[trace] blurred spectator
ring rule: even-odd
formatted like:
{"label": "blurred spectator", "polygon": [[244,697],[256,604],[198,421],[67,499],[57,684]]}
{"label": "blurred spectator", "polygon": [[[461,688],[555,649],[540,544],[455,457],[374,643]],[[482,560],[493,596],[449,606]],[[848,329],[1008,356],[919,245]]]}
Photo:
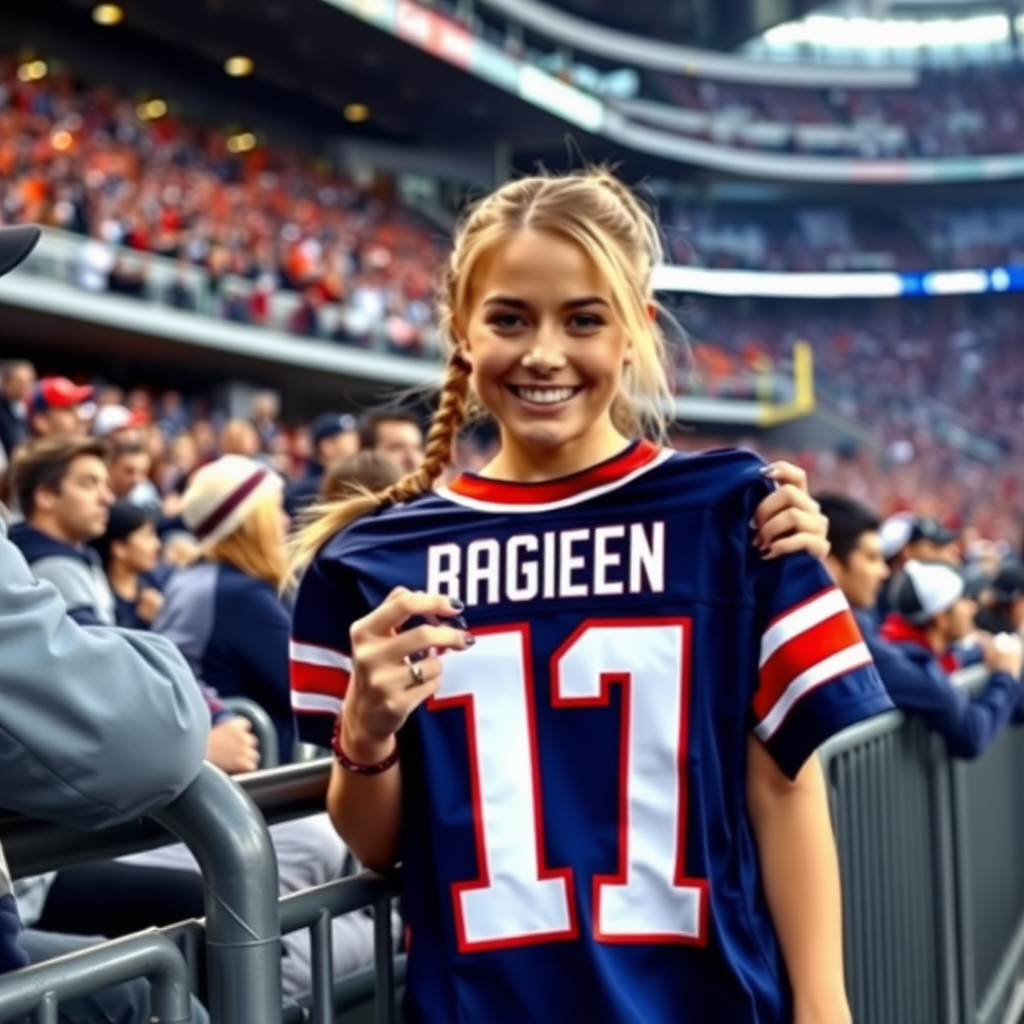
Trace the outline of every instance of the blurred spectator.
{"label": "blurred spectator", "polygon": [[419,418],[413,414],[397,411],[386,410],[366,414],[360,422],[359,433],[360,451],[371,451],[391,461],[402,476],[415,472],[421,465],[424,457],[423,436]]}
{"label": "blurred spectator", "polygon": [[22,360],[15,360],[0,365],[0,447],[5,453],[9,461],[16,447],[29,436],[29,424],[28,407],[36,381],[35,370],[30,362]]}
{"label": "blurred spectator", "polygon": [[288,514],[293,517],[312,502],[317,496],[326,467],[338,459],[350,455],[357,450],[359,441],[356,422],[352,415],[337,413],[325,413],[314,420],[310,427],[310,435],[314,448],[314,455],[308,462],[304,475],[287,487],[285,495],[285,508]]}
{"label": "blurred spectator", "polygon": [[112,443],[108,445],[109,454],[108,458],[109,484],[115,500],[129,500],[141,505],[158,503],[156,493],[149,484],[150,460],[149,454],[137,439]]}
{"label": "blurred spectator", "polygon": [[960,538],[959,532],[945,527],[935,518],[905,513],[899,513],[887,519],[881,527],[881,535],[884,555],[893,570],[898,570],[909,561],[934,561],[957,565],[962,561],[958,545]]}
{"label": "blurred spectator", "polygon": [[106,532],[92,543],[99,555],[114,597],[116,625],[128,628],[149,630],[163,604],[161,588],[153,574],[159,566],[161,544],[152,516],[139,506],[127,501],[117,501],[111,507]]}
{"label": "blurred spectator", "polygon": [[257,394],[253,400],[251,410],[251,419],[259,438],[262,451],[269,451],[279,432],[280,400],[274,392],[265,391]]}
{"label": "blurred spectator", "polygon": [[331,463],[322,480],[319,499],[324,502],[340,501],[364,490],[377,494],[399,481],[401,475],[393,463],[382,455],[367,451],[349,455]]}
{"label": "blurred spectator", "polygon": [[29,404],[29,420],[32,435],[39,436],[63,435],[68,436],[81,435],[86,432],[84,419],[81,414],[81,407],[93,397],[93,388],[89,386],[78,386],[66,378],[58,377],[41,378],[34,387]]}
{"label": "blurred spectator", "polygon": [[114,599],[96,552],[87,545],[103,535],[107,527],[111,500],[103,444],[95,439],[55,436],[30,440],[17,451],[12,471],[13,487],[25,521],[12,526],[9,539],[18,546],[37,578],[51,582],[62,596],[71,616],[84,625],[114,624]]}
{"label": "blurred spectator", "polygon": [[227,455],[237,455],[251,458],[260,453],[260,443],[259,436],[253,424],[246,420],[234,419],[226,423],[220,435],[219,443],[220,453]]}
{"label": "blurred spectator", "polygon": [[966,590],[964,578],[957,568],[946,563],[908,562],[892,585],[892,612],[882,625],[879,638],[869,638],[869,647],[880,674],[898,709],[921,717],[930,728],[944,737],[951,756],[970,759],[982,754],[1014,715],[1021,703],[1020,675],[1024,656],[1020,642],[1004,645],[1003,638],[981,637],[989,676],[984,688],[974,696],[954,686],[948,674],[956,666],[953,656],[954,644],[965,639],[973,630],[977,606],[973,595]]}
{"label": "blurred spectator", "polygon": [[97,437],[103,437],[115,442],[129,441],[138,439],[140,429],[148,423],[148,417],[142,410],[131,410],[120,404],[105,404],[101,403],[92,422],[92,434]]}
{"label": "blurred spectator", "polygon": [[1013,634],[1024,638],[1024,564],[1018,561],[1012,561],[1001,567],[986,590],[985,599],[976,617],[976,625],[980,628],[994,634],[1002,632]]}
{"label": "blurred spectator", "polygon": [[289,617],[278,595],[288,573],[285,545],[288,520],[282,508],[281,478],[255,461],[236,455],[226,455],[196,472],[185,494],[181,518],[200,543],[203,560],[174,574],[165,591],[165,603],[153,629],[175,641],[199,679],[224,697],[238,696],[250,698],[265,709],[276,726],[282,762],[290,761],[295,743],[295,728],[291,708],[289,682]]}

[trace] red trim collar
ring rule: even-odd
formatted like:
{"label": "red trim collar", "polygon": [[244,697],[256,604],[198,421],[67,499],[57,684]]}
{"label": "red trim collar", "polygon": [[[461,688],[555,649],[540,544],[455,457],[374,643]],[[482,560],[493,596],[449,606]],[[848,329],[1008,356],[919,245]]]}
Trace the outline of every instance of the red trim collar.
{"label": "red trim collar", "polygon": [[450,483],[449,490],[463,497],[496,504],[546,504],[569,499],[596,488],[613,483],[647,466],[660,455],[661,449],[650,441],[639,439],[617,455],[584,471],[554,480],[535,483],[523,483],[492,479],[465,472]]}

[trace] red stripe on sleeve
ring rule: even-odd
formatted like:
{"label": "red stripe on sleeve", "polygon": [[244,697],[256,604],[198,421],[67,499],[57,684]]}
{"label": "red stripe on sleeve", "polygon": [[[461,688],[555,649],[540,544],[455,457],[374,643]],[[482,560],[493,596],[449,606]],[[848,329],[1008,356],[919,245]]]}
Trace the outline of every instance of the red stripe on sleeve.
{"label": "red stripe on sleeve", "polygon": [[323,695],[343,699],[346,694],[350,679],[350,673],[337,668],[312,664],[293,660],[290,664],[290,677],[291,689],[297,692]]}
{"label": "red stripe on sleeve", "polygon": [[756,717],[761,720],[765,717],[795,679],[823,660],[862,641],[862,635],[850,610],[845,610],[816,625],[783,644],[769,659],[760,670],[759,686],[753,704]]}

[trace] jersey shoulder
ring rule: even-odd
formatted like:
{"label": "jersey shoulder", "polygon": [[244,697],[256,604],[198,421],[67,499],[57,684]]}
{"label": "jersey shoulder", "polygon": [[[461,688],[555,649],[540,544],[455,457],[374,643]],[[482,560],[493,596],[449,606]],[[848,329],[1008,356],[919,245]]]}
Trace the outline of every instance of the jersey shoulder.
{"label": "jersey shoulder", "polygon": [[734,508],[737,512],[752,501],[755,506],[775,487],[764,474],[767,464],[757,453],[741,448],[721,448],[693,454],[674,450],[650,473],[636,482],[651,495],[662,492],[662,500],[678,507],[711,506],[726,511]]}

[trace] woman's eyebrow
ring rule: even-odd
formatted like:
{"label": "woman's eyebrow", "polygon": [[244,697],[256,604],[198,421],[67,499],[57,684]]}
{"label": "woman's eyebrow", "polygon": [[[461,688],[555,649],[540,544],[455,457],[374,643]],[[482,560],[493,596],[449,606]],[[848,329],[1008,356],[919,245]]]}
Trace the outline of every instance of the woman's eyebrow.
{"label": "woman's eyebrow", "polygon": [[[523,309],[528,308],[530,304],[525,300],[511,296],[497,295],[486,298],[484,305],[499,305],[517,309]],[[562,304],[562,309],[575,309],[593,305],[609,306],[608,301],[601,296],[593,295],[569,300]]]}

